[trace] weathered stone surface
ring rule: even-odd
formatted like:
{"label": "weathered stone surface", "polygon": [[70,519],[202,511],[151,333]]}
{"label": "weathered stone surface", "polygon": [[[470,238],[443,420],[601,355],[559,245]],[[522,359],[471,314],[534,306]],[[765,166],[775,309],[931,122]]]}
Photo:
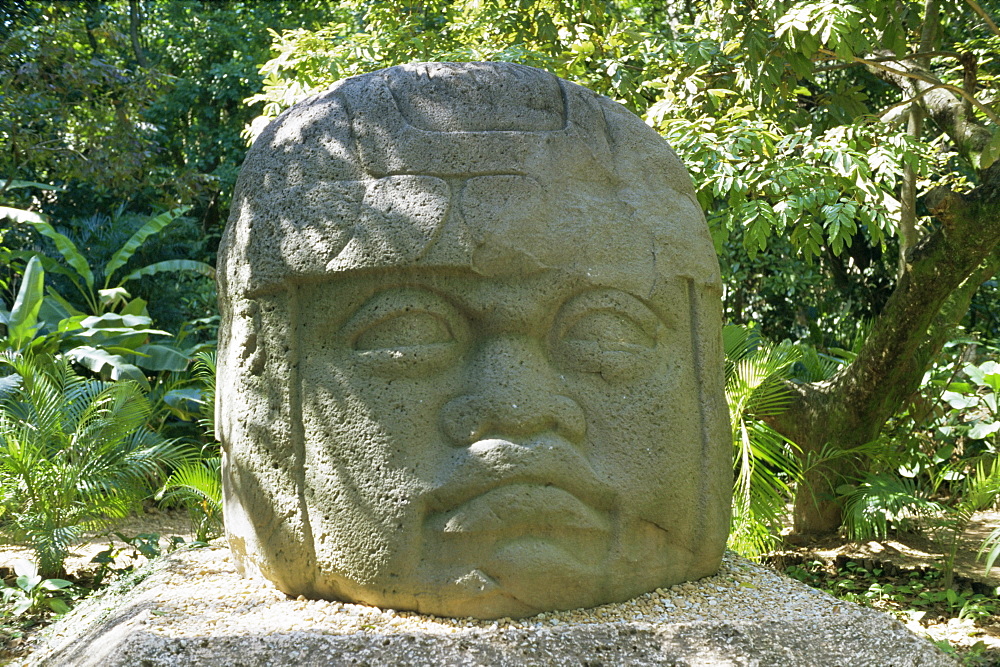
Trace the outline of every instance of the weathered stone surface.
{"label": "weathered stone surface", "polygon": [[286,111],[256,141],[244,164],[219,256],[220,334],[217,422],[224,455],[225,520],[230,544],[241,569],[262,574],[286,593],[451,616],[514,617],[616,601],[717,571],[730,521],[731,449],[722,382],[720,282],[717,260],[688,175],[665,141],[636,117],[609,100],[542,71],[508,63],[432,63],[401,66],[346,80]]}
{"label": "weathered stone surface", "polygon": [[881,612],[840,600],[728,553],[718,575],[618,604],[507,622],[438,619],[350,604],[286,599],[264,583],[239,577],[227,558],[228,550],[215,548],[178,553],[156,561],[138,585],[118,587],[78,608],[53,627],[48,643],[22,662],[23,667],[94,667],[307,666],[318,665],[545,667],[568,665],[595,667],[683,665],[813,667],[943,667],[956,664],[932,645]]}

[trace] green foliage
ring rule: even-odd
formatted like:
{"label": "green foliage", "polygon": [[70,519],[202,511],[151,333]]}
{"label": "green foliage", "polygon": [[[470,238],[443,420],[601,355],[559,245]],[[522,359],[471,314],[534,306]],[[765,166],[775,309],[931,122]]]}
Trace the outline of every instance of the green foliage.
{"label": "green foliage", "polygon": [[139,112],[166,86],[167,80],[158,70],[133,67],[117,55],[128,49],[127,31],[118,31],[106,20],[99,3],[29,3],[33,6],[16,20],[5,22],[3,38],[0,42],[0,80],[4,80],[4,93],[0,100],[0,172],[6,177],[23,181],[62,183],[70,179],[88,180],[99,193],[137,183],[143,176],[145,157],[152,148],[147,132],[140,122]]}
{"label": "green foliage", "polygon": [[188,508],[195,525],[197,541],[204,542],[216,537],[222,533],[222,520],[221,457],[215,456],[196,461],[185,463],[171,474],[157,498],[167,502],[179,502]]}
{"label": "green foliage", "polygon": [[14,571],[17,576],[14,586],[5,586],[1,592],[4,602],[11,605],[10,613],[15,617],[27,612],[37,611],[43,605],[56,614],[62,614],[69,611],[69,606],[64,598],[57,593],[71,586],[72,582],[62,579],[43,579],[33,563],[22,559],[13,560]]}
{"label": "green foliage", "polygon": [[199,424],[212,443],[203,448],[203,455],[199,460],[187,462],[172,473],[156,497],[166,502],[178,502],[187,508],[195,525],[197,540],[204,542],[221,534],[223,526],[221,472],[221,460],[214,437],[214,419],[216,360],[216,353],[204,351],[197,355],[194,368],[195,377],[202,383],[201,389],[193,389],[182,395],[177,395],[180,390],[175,390],[174,398],[198,405]]}
{"label": "green foliage", "polygon": [[[14,307],[9,314],[0,309],[0,322],[7,324],[7,346],[16,349],[60,349],[81,365],[100,375],[114,379],[129,378],[149,388],[144,371],[181,371],[187,366],[190,357],[176,346],[149,343],[150,335],[170,335],[153,327],[145,299],[131,297],[123,285],[130,281],[167,272],[192,272],[208,278],[214,277],[214,268],[202,262],[181,259],[161,261],[139,267],[120,276],[121,271],[148,240],[159,234],[185,211],[184,207],[150,217],[115,250],[104,266],[95,271],[90,260],[69,237],[54,228],[42,215],[18,209],[0,207],[0,215],[28,225],[53,242],[62,262],[29,252],[17,252],[10,255],[29,257]],[[88,312],[80,311],[49,284],[45,297],[42,293],[45,276],[44,266],[55,276],[64,277],[74,287]]]}
{"label": "green foliage", "polygon": [[1000,600],[965,588],[957,589],[945,580],[940,570],[934,569],[923,571],[914,570],[891,576],[878,567],[869,569],[852,560],[833,571],[818,560],[787,567],[785,573],[802,582],[826,591],[837,598],[887,611],[904,620],[921,619],[929,612],[951,617],[987,620],[1000,613]]}
{"label": "green foliage", "polygon": [[34,563],[21,559],[17,559],[12,563],[16,578],[13,586],[5,584],[0,591],[0,596],[7,609],[0,607],[0,615],[7,613],[15,617],[25,613],[37,612],[43,607],[58,615],[68,612],[70,608],[62,592],[72,586],[72,582],[63,579],[42,577]]}
{"label": "green foliage", "polygon": [[[92,558],[91,563],[98,566],[91,583],[91,588],[98,589],[110,578],[120,577],[133,572],[142,559],[151,560],[165,553],[171,553],[186,542],[181,536],[171,536],[165,551],[160,545],[161,536],[157,533],[142,533],[130,537],[117,531],[113,535],[123,542],[122,546],[116,545],[112,539],[109,543],[108,548],[100,552]],[[118,562],[124,560],[124,565]]]}
{"label": "green foliage", "polygon": [[794,455],[795,445],[763,423],[762,418],[778,413],[786,407],[791,394],[784,383],[801,352],[789,345],[773,347],[764,343],[754,329],[731,325],[724,328],[723,337],[726,360],[726,394],[730,415],[734,448],[735,484],[729,546],[744,555],[758,556],[774,548],[779,539],[778,535],[786,513],[785,506],[791,495],[790,484],[800,478],[799,466]]}
{"label": "green foliage", "polygon": [[967,364],[961,369],[971,382],[954,382],[947,384],[948,388],[941,394],[941,398],[952,408],[951,416],[960,416],[966,437],[971,440],[983,441],[985,446],[995,452],[1000,450],[1000,384],[1000,363],[994,360],[989,360],[979,365]]}
{"label": "green foliage", "polygon": [[[186,211],[190,207],[180,207],[149,218],[114,254],[99,273],[104,277],[100,288],[89,260],[77,247],[70,238],[56,230],[43,215],[22,210],[0,207],[0,217],[8,217],[31,226],[43,236],[53,241],[65,264],[61,266],[49,263],[51,269],[68,278],[79,294],[90,314],[99,315],[116,310],[123,312],[130,310],[129,294],[124,288],[125,283],[140,277],[169,271],[193,271],[214,279],[214,269],[205,263],[188,260],[172,260],[160,262],[139,268],[114,281],[116,272],[125,265],[147,239],[158,233]],[[58,301],[73,314],[78,314],[61,296]]]}
{"label": "green foliage", "polygon": [[0,353],[0,366],[14,374],[5,376],[0,399],[0,534],[31,547],[38,558],[40,572],[45,576],[59,574],[69,546],[87,529],[101,527],[127,515],[160,483],[165,467],[180,465],[185,459],[181,449],[145,427],[151,408],[138,384],[128,381],[109,383],[77,376],[66,359],[35,359],[10,352]]}
{"label": "green foliage", "polygon": [[18,293],[11,310],[0,309],[0,321],[6,328],[6,347],[21,350],[35,337],[39,327],[39,311],[43,301],[44,279],[44,271],[38,257],[32,257],[27,264]]}
{"label": "green foliage", "polygon": [[930,498],[930,494],[924,489],[919,487],[914,479],[884,472],[865,473],[859,483],[841,485],[837,490],[841,497],[844,513],[844,524],[846,536],[852,540],[886,539],[891,524],[902,529],[915,529],[912,519],[921,516],[928,516],[944,510],[944,506]]}
{"label": "green foliage", "polygon": [[[70,315],[55,293],[43,298],[40,286],[45,282],[40,256],[33,256],[29,261],[13,309],[9,312],[0,308],[0,322],[6,323],[7,335],[0,341],[4,348],[42,355],[53,354],[60,349],[71,359],[97,373],[106,375],[112,379],[130,379],[148,388],[148,381],[137,365],[153,370],[185,367],[188,358],[172,348],[146,343],[149,335],[170,335],[165,332],[149,328],[152,320],[144,315],[127,313],[121,314],[107,313],[100,316]],[[144,302],[134,302],[133,308],[144,307]]]}
{"label": "green foliage", "polygon": [[[946,584],[950,583],[960,538],[973,518],[975,512],[992,507],[1000,500],[1000,467],[998,433],[997,390],[1000,385],[1000,367],[991,359],[976,365],[965,360],[971,348],[959,347],[957,341],[948,347],[960,352],[951,363],[941,363],[926,374],[923,387],[906,414],[899,416],[895,428],[871,446],[870,467],[860,472],[857,482],[840,486],[837,490],[844,508],[844,524],[847,536],[853,540],[884,539],[892,526],[905,530],[917,529],[917,518],[943,532],[947,551],[942,567]],[[988,571],[1000,555],[995,533],[985,540],[980,551],[986,558]]]}

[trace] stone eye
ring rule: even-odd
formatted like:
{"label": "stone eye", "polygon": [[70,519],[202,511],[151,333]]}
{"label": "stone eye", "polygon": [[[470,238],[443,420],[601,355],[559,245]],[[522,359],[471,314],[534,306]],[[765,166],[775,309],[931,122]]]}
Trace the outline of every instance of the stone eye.
{"label": "stone eye", "polygon": [[604,349],[619,349],[627,351],[634,346],[650,347],[655,344],[655,339],[638,323],[625,314],[610,310],[594,310],[582,315],[566,329],[562,339],[567,341],[590,342],[601,344]]}
{"label": "stone eye", "polygon": [[354,350],[381,350],[447,343],[455,339],[447,321],[437,313],[426,311],[407,310],[391,313],[384,319],[372,323],[358,334],[354,341]]}
{"label": "stone eye", "polygon": [[552,347],[554,356],[566,370],[598,374],[608,381],[619,382],[645,375],[654,367],[656,360],[658,331],[663,324],[653,311],[637,298],[617,290],[593,290],[576,296],[561,307],[553,331]]}
{"label": "stone eye", "polygon": [[343,326],[340,333],[349,348],[354,351],[358,363],[364,364],[373,372],[387,376],[420,376],[437,371],[457,361],[468,339],[468,324],[465,317],[447,300],[428,289],[412,287],[396,287],[381,291],[373,296],[354,313]]}

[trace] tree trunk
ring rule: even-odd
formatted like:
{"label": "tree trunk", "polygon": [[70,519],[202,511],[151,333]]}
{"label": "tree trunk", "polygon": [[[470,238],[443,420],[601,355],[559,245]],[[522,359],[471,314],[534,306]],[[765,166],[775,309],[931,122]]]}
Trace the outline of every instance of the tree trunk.
{"label": "tree trunk", "polygon": [[[842,517],[835,490],[856,463],[842,453],[875,440],[883,425],[919,387],[924,373],[962,319],[978,286],[1000,270],[1000,161],[981,173],[980,185],[967,194],[931,192],[924,200],[939,224],[920,240],[904,239],[898,281],[856,359],[826,382],[791,386],[794,400],[787,411],[768,419],[768,424],[800,446],[806,475],[795,497],[794,530],[801,534],[825,534],[840,528]],[[992,133],[974,119],[969,100],[939,84],[916,60],[883,62],[864,61],[873,73],[894,85],[949,137],[960,152],[967,156],[983,150]],[[927,21],[937,21],[937,0],[926,0]],[[975,93],[974,64],[965,86],[966,97]],[[926,48],[933,44],[934,33],[927,29],[921,42]]]}
{"label": "tree trunk", "polygon": [[983,184],[966,195],[951,193],[941,199],[933,211],[942,225],[911,249],[897,285],[856,360],[827,382],[793,386],[794,400],[787,411],[768,419],[771,426],[800,446],[808,470],[795,501],[795,532],[800,533],[828,533],[840,527],[841,517],[834,491],[852,462],[843,457],[809,467],[825,448],[840,452],[872,441],[888,418],[916,391],[925,371],[966,311],[978,286],[1000,269],[1000,168],[994,166],[985,176]]}

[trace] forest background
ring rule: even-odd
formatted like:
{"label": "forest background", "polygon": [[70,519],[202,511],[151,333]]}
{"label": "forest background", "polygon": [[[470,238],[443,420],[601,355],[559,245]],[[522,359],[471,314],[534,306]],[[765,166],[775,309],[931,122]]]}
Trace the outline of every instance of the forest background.
{"label": "forest background", "polygon": [[[794,498],[794,532],[806,536],[844,529],[853,537],[880,536],[922,515],[944,516],[956,530],[1000,495],[1000,293],[994,276],[1000,266],[1000,28],[1000,2],[972,0],[868,1],[526,0],[103,1],[53,2],[10,0],[0,5],[0,288],[4,357],[0,395],[24,404],[34,376],[62,378],[43,402],[58,402],[75,383],[99,382],[94,395],[116,383],[138,387],[136,416],[112,449],[131,458],[104,487],[134,490],[186,489],[210,516],[219,455],[208,432],[212,358],[217,317],[211,267],[247,142],[286,107],[344,77],[410,61],[507,60],[543,68],[622,102],[665,136],[690,170],[718,252],[724,280],[728,391],[734,426],[736,500],[732,543],[751,555],[776,546],[788,499]],[[67,538],[38,509],[35,524],[14,525],[25,510],[25,479],[7,456],[0,466],[0,524],[58,561]],[[83,527],[110,515],[107,492],[76,523]],[[987,557],[1000,555],[1000,533],[985,544]],[[67,485],[67,504],[85,502]],[[67,479],[55,468],[36,479]],[[77,415],[57,428],[83,428]]]}

